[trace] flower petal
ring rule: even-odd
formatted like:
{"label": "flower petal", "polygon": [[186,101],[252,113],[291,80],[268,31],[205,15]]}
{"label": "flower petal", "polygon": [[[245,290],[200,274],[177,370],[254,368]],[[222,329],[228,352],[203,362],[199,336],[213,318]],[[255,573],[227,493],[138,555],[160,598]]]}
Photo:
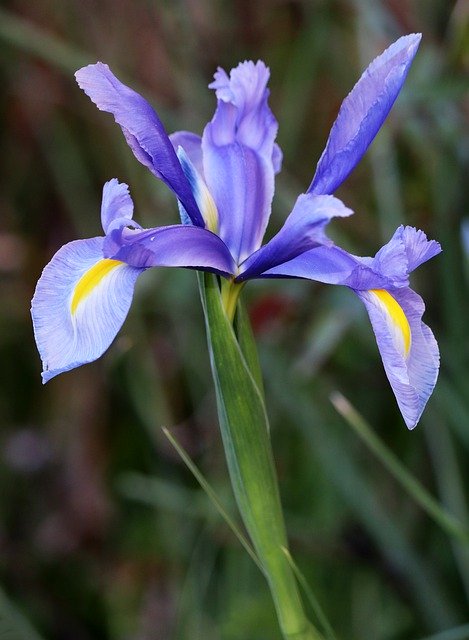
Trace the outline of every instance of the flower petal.
{"label": "flower petal", "polygon": [[179,147],[183,148],[186,154],[200,175],[203,176],[202,141],[201,137],[193,133],[185,131],[179,131],[170,134],[169,138],[176,152],[177,152]]}
{"label": "flower petal", "polygon": [[[334,245],[332,246],[321,246],[307,251],[288,261],[271,268],[267,269],[257,277],[263,278],[286,277],[308,279],[328,284],[338,284],[342,285],[346,283],[348,278],[354,273],[357,268],[357,261],[356,257],[344,250]],[[380,286],[384,283],[380,280],[381,284],[374,282],[373,286]]]}
{"label": "flower petal", "polygon": [[60,249],[45,268],[38,282],[32,302],[31,310],[36,341],[43,364],[43,383],[56,375],[97,359],[110,345],[126,318],[131,303],[135,283],[142,270],[119,262],[103,259],[103,238],[72,241]]}
{"label": "flower petal", "polygon": [[[177,151],[179,146],[183,148],[189,158],[201,176],[204,177],[203,168],[202,145],[202,138],[194,133],[183,131],[173,132],[169,137],[175,150]],[[279,145],[276,142],[273,146],[272,157],[272,161],[275,174],[280,173],[282,166],[283,154]]]}
{"label": "flower petal", "polygon": [[438,346],[431,330],[421,321],[425,308],[422,298],[409,288],[391,290],[393,292],[379,291],[357,292],[367,309],[387,376],[395,395],[406,425],[410,430],[415,427],[435,386],[439,368],[439,353]]}
{"label": "flower petal", "polygon": [[138,160],[148,167],[153,174],[167,184],[174,192],[183,205],[195,225],[203,226],[203,219],[198,209],[171,142],[157,114],[144,98],[118,80],[106,64],[99,62],[78,70],[75,75],[79,85],[99,109],[113,114],[116,121],[121,127],[128,143]]}
{"label": "flower petal", "polygon": [[[177,154],[184,172],[189,183],[196,202],[202,215],[207,229],[216,233],[218,228],[218,214],[216,206],[210,193],[202,177],[186,153],[183,147],[179,147]],[[187,213],[182,207],[181,216],[183,224],[187,224]]]}
{"label": "flower petal", "polygon": [[440,244],[436,241],[432,240],[428,241],[426,234],[422,231],[410,226],[400,227],[402,230],[402,240],[405,246],[407,257],[409,273],[425,262],[441,252],[442,250]]}
{"label": "flower petal", "polygon": [[212,120],[204,129],[202,145],[205,180],[217,206],[219,217],[219,233],[239,264],[260,246],[270,214],[274,188],[274,172],[280,165],[279,149],[273,148],[278,125],[267,103],[268,97],[267,83],[269,76],[268,68],[260,61],[255,64],[251,62],[244,62],[230,72],[230,77],[220,68],[215,75],[215,81],[209,86],[215,89],[218,100],[216,112]]}
{"label": "flower petal", "polygon": [[107,233],[109,228],[115,221],[124,220],[128,222],[133,218],[133,202],[129,193],[128,185],[124,183],[120,183],[115,178],[105,183],[103,190],[101,212],[101,221],[104,232]]}
{"label": "flower petal", "polygon": [[213,272],[225,276],[231,276],[235,271],[235,264],[227,247],[217,235],[205,229],[196,226],[174,225],[144,230],[135,230],[126,228],[116,229],[105,239],[104,248],[104,256],[140,268],[155,267],[186,267]]}
{"label": "flower petal", "polygon": [[308,191],[315,194],[332,194],[355,167],[371,143],[389,112],[401,89],[421,40],[421,34],[412,34],[400,38],[370,64],[343,103],[338,116],[332,127],[326,146],[317,166],[316,172]]}
{"label": "flower petal", "polygon": [[324,228],[333,217],[350,215],[354,212],[349,209],[338,199],[332,196],[314,196],[310,194],[302,194],[298,198],[292,211],[281,230],[265,245],[246,260],[241,266],[238,281],[246,280],[255,277],[271,268],[289,261],[302,253],[320,245],[329,245],[333,244],[325,235]]}

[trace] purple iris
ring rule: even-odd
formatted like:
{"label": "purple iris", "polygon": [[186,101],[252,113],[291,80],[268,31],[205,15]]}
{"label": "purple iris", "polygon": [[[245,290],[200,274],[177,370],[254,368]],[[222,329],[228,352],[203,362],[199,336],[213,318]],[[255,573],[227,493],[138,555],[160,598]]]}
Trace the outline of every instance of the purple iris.
{"label": "purple iris", "polygon": [[414,428],[435,385],[439,364],[438,347],[430,330],[421,320],[425,307],[420,297],[409,288],[409,273],[441,250],[439,244],[411,227],[401,227],[374,258],[359,258],[337,247],[324,233],[330,218],[350,215],[352,211],[332,194],[359,161],[374,138],[397,97],[422,37],[415,33],[401,38],[371,63],[343,103],[308,190],[298,198],[282,229],[265,245],[261,246],[271,209],[275,174],[280,170],[282,154],[275,141],[278,125],[268,105],[268,69],[263,62],[243,62],[228,74],[219,68],[210,87],[216,91],[217,107],[212,120],[205,127],[202,137],[185,131],[168,136],[158,116],[145,99],[117,79],[106,64],[98,63],[78,70],[77,83],[100,109],[113,114],[136,158],[171,188],[177,197],[182,224],[143,230],[133,219],[133,205],[127,186],[114,179],[104,185],[101,216],[105,236],[71,242],[60,249],[43,271],[31,304],[36,341],[43,361],[43,381],[99,357],[108,348],[126,317],[138,275],[151,266],[176,266],[208,271],[222,276],[222,292],[228,314],[232,315],[242,283],[253,278],[291,277],[349,286],[364,302],[374,330],[384,366],[408,428]]}

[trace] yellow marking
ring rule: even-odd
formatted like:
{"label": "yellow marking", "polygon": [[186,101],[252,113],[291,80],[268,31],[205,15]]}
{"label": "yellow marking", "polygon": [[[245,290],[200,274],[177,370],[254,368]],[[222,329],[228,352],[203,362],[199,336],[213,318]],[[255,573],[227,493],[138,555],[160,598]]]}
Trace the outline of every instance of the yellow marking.
{"label": "yellow marking", "polygon": [[402,308],[393,296],[385,290],[379,289],[373,289],[369,291],[376,296],[396,328],[399,330],[405,357],[407,356],[411,345],[411,331],[409,323],[405,314]]}
{"label": "yellow marking", "polygon": [[71,313],[74,315],[79,305],[100,283],[112,270],[125,263],[118,260],[108,259],[102,259],[93,266],[86,272],[83,275],[75,286],[71,302]]}
{"label": "yellow marking", "polygon": [[216,205],[210,192],[204,182],[200,179],[199,187],[201,185],[201,202],[198,203],[201,208],[204,219],[206,223],[207,229],[215,233],[218,233],[218,213]]}

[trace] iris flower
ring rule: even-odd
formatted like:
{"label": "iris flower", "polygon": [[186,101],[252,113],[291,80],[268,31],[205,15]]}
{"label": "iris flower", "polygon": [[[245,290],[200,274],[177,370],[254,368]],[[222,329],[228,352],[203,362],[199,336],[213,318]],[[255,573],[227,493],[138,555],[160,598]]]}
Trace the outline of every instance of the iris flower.
{"label": "iris flower", "polygon": [[325,234],[325,227],[333,217],[348,216],[353,212],[332,194],[352,171],[376,135],[400,91],[422,36],[414,34],[400,38],[370,64],[342,105],[309,188],[298,199],[280,231],[262,247],[273,199],[275,174],[280,170],[282,154],[275,141],[278,124],[268,105],[269,70],[262,61],[241,63],[228,74],[219,67],[210,88],[215,90],[217,101],[216,112],[200,136],[183,131],[168,136],[156,112],[143,97],[119,81],[107,66],[101,62],[82,68],[75,74],[79,85],[100,110],[112,113],[136,158],[176,194],[182,224],[144,229],[133,220],[133,205],[127,186],[114,179],[104,184],[101,218],[104,236],[73,241],[62,247],[44,269],[31,304],[36,342],[43,362],[43,381],[98,358],[110,345],[127,316],[138,276],[149,267],[182,267],[212,272],[221,276],[223,298],[228,315],[233,315],[241,285],[251,278],[302,278],[349,287],[365,304],[388,377],[407,426],[414,428],[435,385],[439,364],[438,347],[430,329],[421,320],[425,307],[420,297],[409,288],[409,275],[416,267],[439,252],[440,245],[412,227],[400,227],[373,259],[354,256],[334,244]]}

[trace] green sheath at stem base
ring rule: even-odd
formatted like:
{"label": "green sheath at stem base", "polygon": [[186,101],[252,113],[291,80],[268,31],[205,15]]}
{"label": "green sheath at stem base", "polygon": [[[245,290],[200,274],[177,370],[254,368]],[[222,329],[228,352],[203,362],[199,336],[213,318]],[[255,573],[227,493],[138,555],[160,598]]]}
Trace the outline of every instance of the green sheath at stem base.
{"label": "green sheath at stem base", "polygon": [[287,542],[263,396],[260,387],[260,374],[255,347],[249,324],[245,316],[237,317],[237,338],[230,319],[225,312],[217,279],[212,274],[199,275],[199,283],[206,324],[207,335],[212,371],[216,389],[217,405],[221,431],[232,486],[240,512],[269,585],[275,605],[280,626],[285,640],[322,640],[322,636],[313,627],[305,616],[295,576],[284,552]]}

